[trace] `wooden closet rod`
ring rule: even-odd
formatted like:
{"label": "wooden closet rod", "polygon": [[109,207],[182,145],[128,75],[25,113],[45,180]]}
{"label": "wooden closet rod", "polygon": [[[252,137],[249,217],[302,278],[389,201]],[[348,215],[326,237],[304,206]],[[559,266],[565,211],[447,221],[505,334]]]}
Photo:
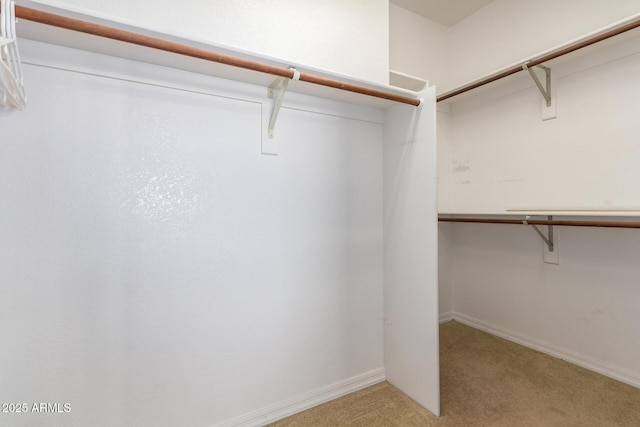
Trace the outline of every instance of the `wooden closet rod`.
{"label": "wooden closet rod", "polygon": [[[528,61],[523,61],[530,68],[564,55],[607,39],[636,28],[640,26],[640,17],[630,22],[621,25],[578,42],[573,43],[541,56],[536,57]],[[518,72],[523,71],[522,65],[516,65],[476,82],[465,85],[459,88],[443,94],[437,97],[437,103],[488,84]]]}
{"label": "wooden closet rod", "polygon": [[[588,227],[626,228],[640,228],[640,222],[627,222],[584,220],[548,220],[528,219],[525,225],[540,225],[563,226]],[[523,225],[525,220],[509,219],[493,219],[471,218],[455,218],[439,217],[438,222],[454,222],[500,224],[506,224]]]}
{"label": "wooden closet rod", "polygon": [[[22,6],[15,5],[15,13],[18,18],[75,31],[169,52],[200,59],[287,78],[294,78],[294,72],[290,69],[260,63],[185,45],[135,33],[62,16]],[[415,106],[420,104],[420,99],[403,96],[392,93],[338,81],[306,73],[300,73],[299,80],[314,84],[366,95]]]}

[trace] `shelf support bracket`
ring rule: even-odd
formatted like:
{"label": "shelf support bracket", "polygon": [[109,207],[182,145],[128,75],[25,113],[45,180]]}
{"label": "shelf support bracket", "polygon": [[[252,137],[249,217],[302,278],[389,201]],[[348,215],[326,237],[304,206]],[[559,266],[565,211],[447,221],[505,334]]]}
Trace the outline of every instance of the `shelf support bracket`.
{"label": "shelf support bracket", "polygon": [[[549,252],[554,252],[554,245],[553,226],[548,224],[548,229],[547,233],[548,237],[543,234],[537,226],[533,224],[529,224],[528,220],[530,220],[532,216],[527,215],[525,220],[522,221],[523,225],[528,225],[532,227],[535,232],[539,235],[548,247]],[[548,220],[552,220],[552,216],[548,216]]]}
{"label": "shelf support bracket", "polygon": [[536,85],[544,98],[546,102],[547,107],[551,107],[551,72],[550,68],[540,65],[537,66],[542,69],[543,69],[546,75],[546,90],[543,86],[538,77],[532,69],[528,67],[528,62],[522,63],[522,69],[529,72]]}
{"label": "shelf support bracket", "polygon": [[274,95],[274,91],[280,84],[281,86],[279,92],[278,97],[274,106],[269,123],[268,130],[268,137],[273,139],[274,135],[274,130],[277,119],[281,106],[283,100],[290,80],[299,80],[300,76],[300,72],[293,67],[289,67],[294,73],[291,79],[280,77],[276,78],[268,87],[268,98],[272,99]]}

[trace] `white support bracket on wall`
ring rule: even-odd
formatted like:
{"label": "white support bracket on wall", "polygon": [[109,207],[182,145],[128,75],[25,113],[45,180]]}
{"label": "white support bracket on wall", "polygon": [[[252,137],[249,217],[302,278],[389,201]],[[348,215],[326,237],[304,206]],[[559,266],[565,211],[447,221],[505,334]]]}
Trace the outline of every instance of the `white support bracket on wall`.
{"label": "white support bracket on wall", "polygon": [[268,96],[271,100],[273,97],[273,92],[275,88],[279,85],[281,85],[278,97],[272,111],[271,116],[268,127],[268,137],[273,139],[274,135],[274,129],[284,96],[288,87],[289,79],[279,77],[273,81],[273,82],[268,88]]}
{"label": "white support bracket on wall", "polygon": [[294,73],[292,78],[288,79],[283,77],[276,78],[268,88],[268,98],[272,99],[274,94],[273,93],[274,89],[281,84],[281,86],[278,97],[274,106],[269,123],[268,130],[268,134],[269,138],[273,138],[274,134],[274,129],[284,96],[286,92],[290,80],[299,80],[300,76],[300,72],[293,67],[289,67]]}
{"label": "white support bracket on wall", "polygon": [[528,71],[541,94],[544,100],[542,106],[542,120],[549,120],[557,117],[556,99],[555,92],[555,84],[552,85],[551,69],[541,65],[536,65],[545,72],[545,85],[543,85],[533,69],[528,67],[528,61],[522,64],[522,70]]}
{"label": "white support bracket on wall", "polygon": [[546,75],[546,88],[544,88],[538,77],[532,69],[528,67],[527,62],[522,65],[523,70],[528,71],[545,100],[548,107],[552,106],[551,105],[551,72],[550,68],[539,65],[537,66],[544,70]]}
{"label": "white support bracket on wall", "polygon": [[[534,224],[529,224],[528,220],[532,219],[530,215],[527,215],[524,221],[522,221],[523,225],[527,225],[531,226],[534,230],[544,242],[543,254],[544,262],[554,264],[559,264],[558,248],[556,235],[554,234],[554,230],[552,225],[548,225],[547,236]],[[548,220],[550,221],[554,218],[552,216],[548,216]]]}
{"label": "white support bracket on wall", "polygon": [[[288,85],[291,80],[299,80],[300,76],[300,72],[293,67],[288,68],[294,72],[292,78],[278,77],[267,87],[267,95],[269,99],[273,99],[274,95],[274,90],[280,86],[279,94],[270,114],[267,129],[266,136],[263,129],[261,148],[262,155],[278,155],[279,149],[278,143],[276,139],[274,139],[274,129],[285,94],[288,88]],[[263,127],[267,117],[268,111],[264,102],[262,106],[263,116]]]}

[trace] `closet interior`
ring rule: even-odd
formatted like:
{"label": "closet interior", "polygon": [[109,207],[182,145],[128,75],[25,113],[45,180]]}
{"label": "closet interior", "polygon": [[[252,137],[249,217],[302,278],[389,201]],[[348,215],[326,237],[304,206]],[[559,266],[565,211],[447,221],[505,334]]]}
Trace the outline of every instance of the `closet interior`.
{"label": "closet interior", "polygon": [[13,408],[0,416],[0,425],[260,426],[386,380],[435,415],[440,415],[439,324],[454,319],[640,388],[640,303],[639,238],[640,122],[640,1],[566,1],[483,0],[453,20],[404,0],[296,2],[218,2],[214,13],[204,4],[186,6],[167,1],[0,0],[0,222],[0,331],[7,343],[0,351],[0,397]]}

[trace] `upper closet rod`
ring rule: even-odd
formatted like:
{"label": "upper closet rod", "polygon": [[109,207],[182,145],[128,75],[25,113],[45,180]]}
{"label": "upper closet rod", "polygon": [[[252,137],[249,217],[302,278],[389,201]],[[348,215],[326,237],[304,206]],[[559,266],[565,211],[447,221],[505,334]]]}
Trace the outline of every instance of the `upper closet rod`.
{"label": "upper closet rod", "polygon": [[526,225],[539,225],[562,226],[596,227],[621,228],[640,228],[640,222],[627,222],[583,220],[543,220],[529,219],[525,220],[509,219],[462,218],[439,217],[439,222],[456,222],[479,223],[504,224],[510,224],[523,225],[526,220]]}
{"label": "upper closet rod", "polygon": [[[607,39],[638,27],[640,27],[640,17],[629,22],[615,27],[611,29],[578,42],[573,43],[544,55],[523,62],[530,68],[564,55]],[[479,81],[463,86],[459,88],[443,94],[437,97],[437,103],[472,90],[524,70],[521,64],[506,69]]]}
{"label": "upper closet rod", "polygon": [[[131,32],[113,28],[16,5],[15,10],[16,17],[44,24],[116,40],[151,48],[232,66],[274,75],[291,79],[295,76],[293,70],[256,62],[155,38]],[[310,83],[384,99],[415,106],[420,106],[420,99],[403,96],[383,91],[355,85],[305,73],[300,73],[299,80]]]}

